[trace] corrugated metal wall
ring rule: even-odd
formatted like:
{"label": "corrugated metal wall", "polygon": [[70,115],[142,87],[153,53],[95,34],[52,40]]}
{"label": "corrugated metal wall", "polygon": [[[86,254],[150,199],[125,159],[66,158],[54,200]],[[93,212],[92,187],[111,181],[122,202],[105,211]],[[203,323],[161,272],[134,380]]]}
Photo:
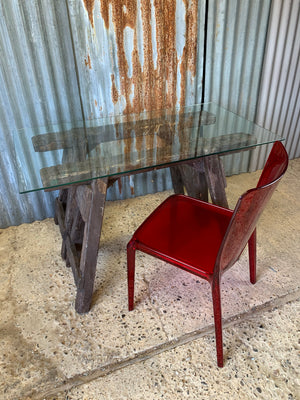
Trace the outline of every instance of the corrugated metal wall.
{"label": "corrugated metal wall", "polygon": [[[260,88],[260,81],[268,23],[271,1],[249,1],[209,1],[209,21],[208,26],[206,82],[205,99],[215,102],[232,111],[253,121],[255,117],[258,97]],[[223,157],[226,175],[229,175],[248,171],[250,152],[244,152],[231,156]]]}
{"label": "corrugated metal wall", "polygon": [[[79,85],[85,118],[94,118],[113,113],[129,113],[195,103],[199,101],[197,85],[202,76],[203,33],[205,1],[164,0],[90,1],[68,1],[69,14],[79,78]],[[124,178],[121,185],[115,185],[108,191],[108,199],[124,198],[162,190],[172,187],[169,170],[160,170]]]}
{"label": "corrugated metal wall", "polygon": [[[192,104],[201,101],[203,76],[203,54],[205,42],[204,27],[206,4],[208,9],[205,74],[205,101],[211,100],[254,120],[261,90],[269,77],[265,72],[261,82],[261,73],[264,63],[264,53],[271,0],[208,0],[150,0],[36,0],[28,2],[0,0],[0,152],[0,226],[4,227],[47,217],[53,215],[53,193],[35,193],[18,196],[12,140],[12,131],[17,128],[89,118],[95,118],[114,113],[134,112],[174,105]],[[121,186],[114,185],[109,191],[108,198],[113,199],[163,190],[171,187],[170,172],[162,170],[124,179]],[[247,170],[249,163],[249,155],[225,159],[226,170],[231,173]],[[273,1],[271,24],[276,24],[276,8],[279,2]],[[294,53],[298,53],[298,63],[295,68],[299,68],[299,50],[294,39]],[[274,38],[269,34],[267,50]]]}
{"label": "corrugated metal wall", "polygon": [[4,227],[44,218],[53,215],[53,204],[54,194],[41,192],[24,195],[19,195],[18,190],[12,133],[18,128],[49,124],[72,119],[81,114],[81,109],[75,70],[71,34],[67,16],[67,7],[64,1],[37,0],[28,2],[1,0],[0,5],[0,154],[0,226]]}
{"label": "corrugated metal wall", "polygon": [[[284,143],[291,159],[300,157],[300,0],[273,0],[270,16],[270,21],[266,46],[259,97],[256,120],[258,124],[277,133],[286,138]],[[251,161],[251,169],[255,170],[263,167],[267,154],[271,147],[263,146],[262,148],[254,152]]]}

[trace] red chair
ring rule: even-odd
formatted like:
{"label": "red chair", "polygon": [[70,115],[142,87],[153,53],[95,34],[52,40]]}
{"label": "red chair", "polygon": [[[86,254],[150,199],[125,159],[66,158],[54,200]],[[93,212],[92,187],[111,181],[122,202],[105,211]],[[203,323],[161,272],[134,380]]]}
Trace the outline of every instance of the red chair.
{"label": "red chair", "polygon": [[250,273],[250,280],[253,285],[256,281],[256,224],[263,210],[285,172],[288,165],[288,156],[284,147],[280,142],[275,142],[256,188],[249,190],[240,197],[234,210],[230,210],[183,195],[174,195],[165,200],[141,225],[136,231],[127,246],[128,292],[129,310],[133,310],[134,296],[135,250],[139,250],[156,257],[207,280],[211,284],[212,292],[218,366],[223,367],[223,352],[220,284],[222,274],[232,266],[239,258],[243,250],[248,242]]}

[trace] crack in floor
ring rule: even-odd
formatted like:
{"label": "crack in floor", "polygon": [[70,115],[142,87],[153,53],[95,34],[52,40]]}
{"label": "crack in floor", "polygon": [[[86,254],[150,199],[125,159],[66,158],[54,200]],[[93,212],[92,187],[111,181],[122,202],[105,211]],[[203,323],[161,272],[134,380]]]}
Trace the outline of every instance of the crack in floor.
{"label": "crack in floor", "polygon": [[[157,355],[193,341],[205,336],[214,334],[214,325],[209,325],[197,331],[190,332],[177,338],[145,350],[135,354],[135,357],[128,357],[122,360],[102,366],[101,368],[90,371],[83,374],[79,374],[66,380],[60,385],[58,384],[55,389],[52,387],[48,389],[40,390],[39,397],[32,394],[31,400],[39,400],[41,397],[46,398],[70,389],[93,381],[111,374],[116,371],[147,360]],[[275,309],[291,302],[300,300],[300,289],[299,289],[278,298],[274,299],[259,306],[254,307],[247,311],[229,318],[223,321],[223,329],[231,327],[245,321],[250,321],[262,314]],[[196,365],[194,370],[197,370]]]}

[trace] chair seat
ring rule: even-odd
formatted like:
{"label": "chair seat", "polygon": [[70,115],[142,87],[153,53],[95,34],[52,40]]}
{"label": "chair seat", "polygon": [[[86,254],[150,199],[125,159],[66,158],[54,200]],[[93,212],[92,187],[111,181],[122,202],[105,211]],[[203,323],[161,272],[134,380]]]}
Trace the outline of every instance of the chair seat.
{"label": "chair seat", "polygon": [[224,236],[228,227],[233,211],[186,196],[178,195],[173,195],[161,204],[144,222],[136,231],[133,238],[137,244],[137,248],[171,263],[207,278],[212,275],[217,255]]}

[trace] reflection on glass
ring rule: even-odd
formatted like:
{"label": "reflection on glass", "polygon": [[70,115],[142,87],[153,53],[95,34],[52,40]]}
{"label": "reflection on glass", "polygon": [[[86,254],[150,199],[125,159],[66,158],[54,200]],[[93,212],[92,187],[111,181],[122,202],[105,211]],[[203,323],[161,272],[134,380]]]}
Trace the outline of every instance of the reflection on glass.
{"label": "reflection on glass", "polygon": [[204,156],[216,154],[224,154],[231,151],[241,150],[272,142],[281,138],[247,120],[212,103],[177,109],[171,109],[124,116],[115,116],[96,120],[80,121],[64,124],[20,130],[15,133],[15,148],[19,170],[19,181],[21,193],[60,186],[102,177],[128,174],[144,170],[168,166],[178,162],[190,160]]}

